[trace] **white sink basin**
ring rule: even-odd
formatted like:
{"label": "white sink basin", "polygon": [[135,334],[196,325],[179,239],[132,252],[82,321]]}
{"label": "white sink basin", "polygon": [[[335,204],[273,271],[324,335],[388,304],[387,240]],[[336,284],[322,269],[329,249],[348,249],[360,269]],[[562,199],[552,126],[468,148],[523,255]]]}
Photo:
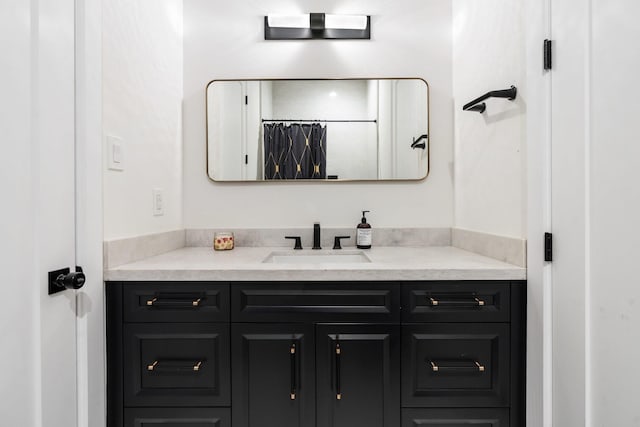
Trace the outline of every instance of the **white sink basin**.
{"label": "white sink basin", "polygon": [[263,261],[263,263],[290,264],[333,264],[337,263],[344,264],[351,264],[370,263],[371,261],[365,253],[361,251],[338,250],[334,251],[306,251],[275,251],[268,255]]}

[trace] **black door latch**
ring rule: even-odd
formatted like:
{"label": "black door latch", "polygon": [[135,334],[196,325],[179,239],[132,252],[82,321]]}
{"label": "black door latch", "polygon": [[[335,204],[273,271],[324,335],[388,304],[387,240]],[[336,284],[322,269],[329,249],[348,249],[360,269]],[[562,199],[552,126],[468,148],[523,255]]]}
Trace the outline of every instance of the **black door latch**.
{"label": "black door latch", "polygon": [[69,289],[80,289],[84,284],[86,280],[86,277],[83,271],[82,267],[76,266],[75,272],[71,272],[69,268],[62,269],[53,271],[48,273],[48,293],[50,295]]}

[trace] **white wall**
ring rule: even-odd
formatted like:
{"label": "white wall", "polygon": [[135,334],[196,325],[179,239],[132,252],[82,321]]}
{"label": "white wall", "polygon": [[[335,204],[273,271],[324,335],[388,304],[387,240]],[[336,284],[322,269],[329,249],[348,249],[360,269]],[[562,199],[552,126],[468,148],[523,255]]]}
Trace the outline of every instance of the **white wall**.
{"label": "white wall", "polygon": [[[370,218],[373,226],[452,226],[452,131],[451,4],[449,0],[406,0],[390,2],[384,0],[320,1],[294,2],[283,0],[229,2],[218,0],[184,0],[184,213],[186,228],[229,227],[302,227],[320,221],[328,226],[356,226],[361,209],[372,210]],[[276,183],[234,184],[211,182],[207,177],[205,161],[205,122],[204,101],[206,84],[213,79],[266,78],[293,78],[298,77],[316,78],[333,77],[421,77],[429,82],[431,88],[432,154],[431,173],[425,181],[402,183],[320,183],[316,184]],[[267,13],[322,11],[340,13],[364,13],[372,15],[372,41],[264,41],[263,18]]]}
{"label": "white wall", "polygon": [[[105,240],[182,228],[182,109],[182,0],[110,0],[104,2],[103,19],[103,127],[105,136],[114,135],[124,140],[125,156],[125,171],[107,171],[104,178]],[[152,192],[154,188],[164,189],[164,216],[153,216]],[[201,103],[204,98],[204,86],[202,86]],[[200,155],[204,161],[204,150]]]}
{"label": "white wall", "polygon": [[[525,21],[522,11],[524,3],[520,0],[453,0],[453,80],[455,107],[455,227],[515,237],[526,237],[526,186],[525,117],[526,105],[525,74]],[[487,101],[487,112],[482,115],[475,112],[462,112],[463,105],[491,90],[506,89],[513,85],[519,88],[518,97],[515,102],[499,99]]]}
{"label": "white wall", "polygon": [[39,361],[37,357],[39,336],[37,330],[39,303],[35,259],[35,205],[33,196],[34,182],[34,152],[32,148],[32,127],[31,44],[33,40],[31,22],[31,3],[20,0],[9,0],[0,3],[0,49],[3,53],[0,60],[3,77],[0,81],[0,128],[3,132],[2,146],[6,161],[0,171],[0,199],[3,207],[0,224],[0,264],[4,273],[5,289],[10,290],[12,303],[7,303],[0,312],[0,335],[2,342],[0,353],[0,364],[3,368],[0,374],[0,415],[3,425],[35,426],[40,419],[38,396],[39,390],[37,377]]}

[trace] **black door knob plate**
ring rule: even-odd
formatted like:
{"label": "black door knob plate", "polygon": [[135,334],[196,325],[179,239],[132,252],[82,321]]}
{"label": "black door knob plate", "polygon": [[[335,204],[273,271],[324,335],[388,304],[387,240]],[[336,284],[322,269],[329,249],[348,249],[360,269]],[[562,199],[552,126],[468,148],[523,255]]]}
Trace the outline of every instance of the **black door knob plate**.
{"label": "black door knob plate", "polygon": [[75,272],[71,272],[69,268],[62,269],[49,272],[49,287],[48,285],[49,295],[54,294],[69,289],[79,289],[83,287],[86,280],[86,276],[83,272],[82,268],[77,266]]}

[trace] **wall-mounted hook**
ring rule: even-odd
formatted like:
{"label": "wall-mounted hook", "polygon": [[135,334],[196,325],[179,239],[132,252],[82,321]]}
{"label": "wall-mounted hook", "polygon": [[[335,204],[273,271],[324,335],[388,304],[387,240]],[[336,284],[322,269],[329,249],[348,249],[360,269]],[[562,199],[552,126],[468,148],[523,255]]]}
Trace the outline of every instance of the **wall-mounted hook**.
{"label": "wall-mounted hook", "polygon": [[465,111],[473,111],[478,112],[483,114],[486,109],[486,103],[482,102],[490,98],[504,98],[512,101],[516,99],[517,95],[517,88],[512,85],[510,89],[491,91],[480,97],[475,99],[464,106],[463,109]]}
{"label": "wall-mounted hook", "polygon": [[413,138],[413,143],[412,141],[411,148],[413,149],[420,148],[424,150],[425,148],[426,150],[426,142],[419,143],[424,139],[425,140],[429,139],[427,134],[423,134],[417,139]]}

